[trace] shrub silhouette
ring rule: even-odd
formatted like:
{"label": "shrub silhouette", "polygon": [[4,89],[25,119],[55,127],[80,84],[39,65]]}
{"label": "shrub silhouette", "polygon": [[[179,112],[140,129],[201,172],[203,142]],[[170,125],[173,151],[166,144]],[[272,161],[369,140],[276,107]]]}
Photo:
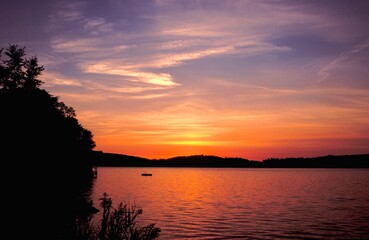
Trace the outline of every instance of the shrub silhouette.
{"label": "shrub silhouette", "polygon": [[99,226],[92,225],[92,215],[89,215],[84,218],[78,218],[76,223],[77,229],[77,239],[82,240],[152,240],[158,238],[161,230],[154,225],[156,224],[150,224],[143,227],[136,226],[136,218],[142,213],[142,209],[137,209],[134,205],[130,206],[122,203],[118,204],[117,208],[113,208],[112,204],[112,200],[107,193],[104,193],[102,198],[100,198],[100,206],[102,209],[102,218]]}

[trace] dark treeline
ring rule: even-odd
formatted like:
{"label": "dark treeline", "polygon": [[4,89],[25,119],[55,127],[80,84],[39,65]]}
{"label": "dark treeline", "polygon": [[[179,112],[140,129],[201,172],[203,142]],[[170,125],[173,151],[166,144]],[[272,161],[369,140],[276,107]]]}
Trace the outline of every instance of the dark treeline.
{"label": "dark treeline", "polygon": [[100,206],[103,212],[103,217],[100,224],[95,225],[91,220],[93,215],[99,211],[94,205],[90,198],[94,178],[93,161],[96,155],[93,149],[95,145],[92,132],[85,128],[79,123],[75,110],[60,101],[58,97],[41,88],[43,82],[38,79],[45,67],[39,65],[36,56],[26,58],[25,49],[13,44],[6,49],[0,49],[0,157],[3,168],[2,179],[2,193],[3,199],[2,220],[3,238],[16,239],[82,240],[156,239],[159,235],[160,229],[153,224],[142,227],[137,226],[135,218],[143,211],[130,206],[120,203],[117,208],[113,208],[111,199],[104,193]]}
{"label": "dark treeline", "polygon": [[242,158],[224,158],[216,156],[200,155],[186,156],[182,156],[166,159],[157,159],[155,160],[119,154],[105,153],[97,150],[94,154],[94,166],[111,166],[134,167],[217,167],[228,168],[226,167],[245,168],[369,168],[369,154],[349,155],[339,155],[335,156],[331,155],[308,158],[273,158],[260,161],[250,160]]}
{"label": "dark treeline", "polygon": [[262,161],[263,167],[269,167],[274,168],[272,167],[289,168],[369,168],[369,154],[359,154],[355,155],[331,155],[323,156],[308,158],[283,158],[285,159],[274,158]]}
{"label": "dark treeline", "polygon": [[180,156],[172,158],[166,159],[162,159],[152,160],[145,158],[138,157],[120,154],[106,153],[99,151],[94,151],[93,164],[96,166],[116,166],[139,167],[256,167],[260,165],[260,162],[254,161],[250,161],[246,159],[240,158],[223,158],[215,156],[200,155],[186,156]]}
{"label": "dark treeline", "polygon": [[0,157],[5,175],[2,179],[3,186],[2,191],[4,199],[7,203],[4,210],[3,227],[9,239],[72,239],[76,215],[87,213],[90,205],[88,199],[84,199],[83,193],[88,192],[92,185],[93,178],[91,169],[92,165],[90,160],[94,143],[92,133],[81,125],[77,119],[74,109],[66,105],[41,87],[43,82],[38,79],[45,67],[39,65],[36,56],[26,58],[25,47],[21,48],[16,45],[11,45],[6,49],[0,49],[0,125],[1,129],[0,140]]}

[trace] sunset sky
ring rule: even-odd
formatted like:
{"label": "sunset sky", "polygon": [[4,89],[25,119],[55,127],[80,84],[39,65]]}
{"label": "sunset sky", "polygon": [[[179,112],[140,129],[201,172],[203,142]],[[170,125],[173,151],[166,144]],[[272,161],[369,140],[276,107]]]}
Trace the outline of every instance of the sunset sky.
{"label": "sunset sky", "polygon": [[45,89],[76,110],[78,121],[95,135],[96,150],[153,158],[164,158],[182,155],[204,154],[260,160],[271,157],[308,157],[312,156],[369,153],[369,0],[311,0],[277,1],[241,0],[104,0],[69,1],[65,0],[2,0],[0,10],[0,47],[5,48],[10,44],[25,45],[27,56],[36,55],[45,70],[41,78]]}

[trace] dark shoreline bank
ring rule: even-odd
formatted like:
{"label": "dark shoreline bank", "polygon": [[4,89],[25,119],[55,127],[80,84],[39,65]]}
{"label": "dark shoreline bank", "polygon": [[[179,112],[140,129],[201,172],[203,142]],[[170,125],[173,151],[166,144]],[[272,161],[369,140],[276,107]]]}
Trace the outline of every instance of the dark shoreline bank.
{"label": "dark shoreline bank", "polygon": [[272,158],[261,161],[250,160],[243,158],[224,158],[216,156],[203,155],[181,156],[172,158],[155,160],[121,154],[109,153],[105,153],[97,150],[93,155],[93,166],[100,166],[125,167],[202,167],[225,168],[369,168],[369,154],[345,155],[331,155],[307,158]]}

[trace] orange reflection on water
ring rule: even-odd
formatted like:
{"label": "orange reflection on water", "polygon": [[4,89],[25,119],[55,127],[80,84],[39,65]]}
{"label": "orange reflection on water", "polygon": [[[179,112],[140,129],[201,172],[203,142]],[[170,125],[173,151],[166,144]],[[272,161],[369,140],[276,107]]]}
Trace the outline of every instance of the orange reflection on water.
{"label": "orange reflection on water", "polygon": [[[337,236],[337,230],[346,239],[361,239],[364,233],[357,226],[364,230],[368,225],[366,219],[368,208],[369,195],[366,187],[369,183],[369,175],[367,170],[349,169],[277,169],[171,168],[114,168],[104,167],[98,169],[99,173],[93,186],[92,198],[96,202],[103,192],[107,192],[113,199],[113,205],[121,202],[134,204],[143,209],[143,214],[139,216],[139,224],[145,224],[156,223],[162,230],[162,239],[204,239],[208,239],[243,236],[251,239],[276,237],[277,238],[310,238],[320,236],[324,238]],[[140,176],[144,170],[154,175],[147,177]]]}

